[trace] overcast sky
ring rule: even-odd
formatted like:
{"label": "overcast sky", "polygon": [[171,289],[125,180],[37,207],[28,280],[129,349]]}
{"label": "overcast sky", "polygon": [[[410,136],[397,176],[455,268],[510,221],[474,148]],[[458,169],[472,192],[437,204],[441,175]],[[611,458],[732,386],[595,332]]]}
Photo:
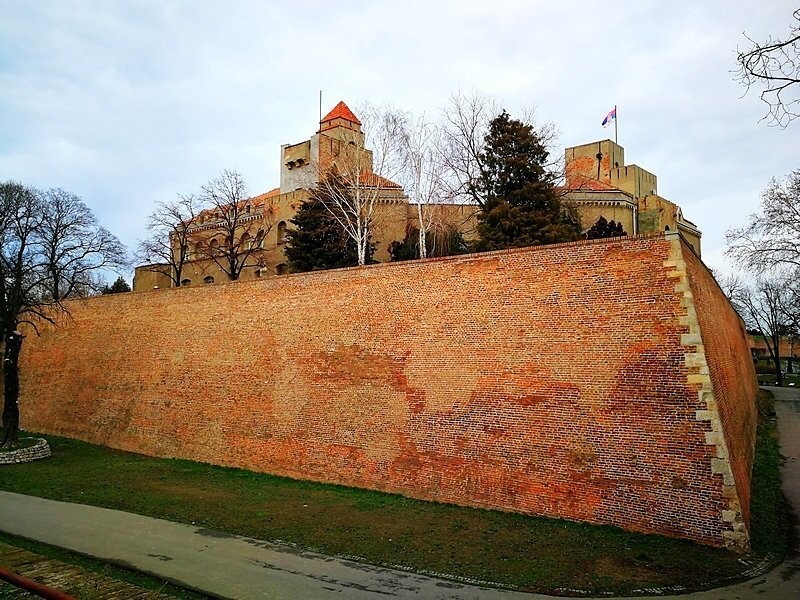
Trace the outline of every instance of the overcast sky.
{"label": "overcast sky", "polygon": [[629,162],[657,174],[660,194],[682,206],[685,215],[703,231],[703,259],[714,268],[728,270],[723,257],[725,229],[743,224],[770,178],[800,167],[800,121],[784,131],[758,122],[766,110],[755,92],[741,98],[743,90],[732,78],[736,46],[744,44],[743,31],[756,39],[786,34],[795,2],[787,0],[706,2],[686,1],[478,1],[329,2],[205,1],[93,2],[0,0],[0,180],[12,179],[38,187],[60,187],[80,195],[113,233],[132,249],[145,232],[143,223],[155,202],[193,191],[227,167],[241,171],[254,195],[279,185],[279,145],[307,139],[317,128],[320,88],[325,112],[342,98],[352,107],[366,101],[435,115],[454,91],[483,91],[513,111],[535,105],[540,119],[554,122],[560,128],[560,148],[614,136],[613,129],[603,130],[600,120],[617,104],[620,140]]}

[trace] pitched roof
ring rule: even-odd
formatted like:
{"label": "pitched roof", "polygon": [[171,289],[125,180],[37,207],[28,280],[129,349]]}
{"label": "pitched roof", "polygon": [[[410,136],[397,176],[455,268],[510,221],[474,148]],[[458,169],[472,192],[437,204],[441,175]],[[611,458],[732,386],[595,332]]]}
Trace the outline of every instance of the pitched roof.
{"label": "pitched roof", "polygon": [[590,191],[622,191],[616,187],[606,182],[589,177],[581,176],[573,176],[567,178],[566,189],[573,191],[583,190]]}
{"label": "pitched roof", "polygon": [[321,123],[339,118],[359,125],[363,124],[359,120],[346,104],[342,100],[319,122]]}
{"label": "pitched roof", "polygon": [[374,173],[362,173],[359,178],[362,185],[370,187],[401,189],[402,186],[386,178]]}

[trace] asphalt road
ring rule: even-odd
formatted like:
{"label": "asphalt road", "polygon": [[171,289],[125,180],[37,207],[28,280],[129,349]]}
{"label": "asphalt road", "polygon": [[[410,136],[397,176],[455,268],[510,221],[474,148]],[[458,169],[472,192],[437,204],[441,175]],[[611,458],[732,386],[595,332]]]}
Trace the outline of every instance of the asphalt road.
{"label": "asphalt road", "polygon": [[[543,599],[549,596],[486,588],[329,557],[276,544],[112,510],[48,500],[0,491],[0,530],[141,570],[206,593],[227,598],[245,599],[372,600],[382,599],[483,600],[528,600]],[[795,550],[784,563],[766,575],[755,580],[722,589],[680,596],[681,599],[732,600],[800,598],[800,553]],[[784,488],[797,514],[800,507],[800,390],[788,388],[769,388],[776,394],[782,452],[787,458],[784,468]]]}

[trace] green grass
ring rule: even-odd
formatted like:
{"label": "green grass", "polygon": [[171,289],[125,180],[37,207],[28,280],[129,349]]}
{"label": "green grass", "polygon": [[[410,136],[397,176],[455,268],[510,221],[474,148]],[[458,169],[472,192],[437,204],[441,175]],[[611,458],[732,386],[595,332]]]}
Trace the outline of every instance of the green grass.
{"label": "green grass", "polygon": [[[744,568],[739,555],[681,540],[631,533],[615,528],[420,501],[378,492],[301,481],[181,460],[156,459],[47,435],[54,456],[45,460],[0,469],[0,489],[65,501],[97,505],[269,540],[281,540],[330,555],[355,556],[373,564],[400,565],[414,570],[467,578],[544,593],[562,593],[566,590],[622,594],[645,588],[678,585],[697,590],[712,582],[739,576]],[[786,505],[780,490],[778,445],[774,421],[766,413],[759,427],[752,502],[752,559],[768,556],[780,561],[787,549]]]}
{"label": "green grass", "polygon": [[[156,577],[91,558],[59,548],[38,542],[0,532],[0,542],[14,547],[23,549],[41,556],[77,566],[115,580],[123,581],[145,590],[150,590],[185,600],[207,600],[207,596],[190,591],[172,584]],[[0,598],[17,598],[19,593],[17,588],[6,589],[7,597],[0,593]]]}
{"label": "green grass", "polygon": [[790,506],[782,491],[780,467],[783,459],[780,452],[773,393],[761,389],[758,398],[759,426],[754,460],[751,502],[751,543],[754,551],[760,555],[772,555],[778,560],[782,560],[790,547],[792,530]]}

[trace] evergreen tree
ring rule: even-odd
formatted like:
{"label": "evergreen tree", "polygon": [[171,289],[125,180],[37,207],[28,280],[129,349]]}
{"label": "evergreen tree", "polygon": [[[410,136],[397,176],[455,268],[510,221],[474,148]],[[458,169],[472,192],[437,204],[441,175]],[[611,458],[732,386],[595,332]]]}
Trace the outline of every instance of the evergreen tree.
{"label": "evergreen tree", "polygon": [[512,118],[504,111],[491,121],[485,140],[485,148],[481,154],[482,174],[477,184],[481,194],[486,200],[478,215],[479,222],[477,229],[480,238],[474,245],[475,250],[480,251],[572,241],[581,238],[581,227],[575,211],[562,205],[555,190],[553,174],[547,170],[546,165],[549,154],[532,126]]}
{"label": "evergreen tree", "polygon": [[119,293],[130,292],[131,288],[124,279],[120,275],[114,282],[111,286],[105,285],[102,290],[102,294],[114,294]]}
{"label": "evergreen tree", "polygon": [[[344,230],[331,211],[337,209],[330,203],[326,204],[326,189],[316,188],[308,200],[302,204],[291,221],[295,228],[286,232],[287,243],[285,251],[292,272],[302,272],[354,266],[358,265],[358,254],[355,242]],[[369,244],[367,252],[367,261],[371,260],[375,245]]]}
{"label": "evergreen tree", "polygon": [[411,227],[407,230],[405,238],[401,241],[393,241],[389,247],[390,260],[393,262],[418,259],[420,254],[419,245],[419,231],[416,227]]}
{"label": "evergreen tree", "polygon": [[599,239],[623,236],[627,235],[621,223],[617,223],[612,219],[609,223],[602,215],[593,226],[586,232],[586,239]]}

